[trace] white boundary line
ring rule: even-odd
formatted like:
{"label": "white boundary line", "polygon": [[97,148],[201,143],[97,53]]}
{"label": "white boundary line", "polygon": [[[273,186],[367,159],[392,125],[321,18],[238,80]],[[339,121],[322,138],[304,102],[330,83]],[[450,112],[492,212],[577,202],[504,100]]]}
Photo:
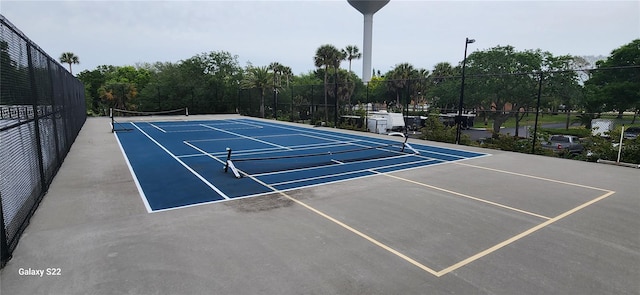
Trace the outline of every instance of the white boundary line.
{"label": "white boundary line", "polygon": [[117,134],[117,132],[114,132],[114,135],[121,151],[124,156],[125,161],[133,178],[135,184],[138,190],[139,194],[148,213],[149,213],[153,212],[148,201],[144,192],[138,180],[137,176],[132,167],[129,160],[127,155],[121,143]]}
{"label": "white boundary line", "polygon": [[227,133],[233,135],[247,139],[255,141],[269,145],[274,146],[281,148],[290,150],[290,148],[272,143],[266,141],[260,140],[247,136],[217,128],[216,127],[208,126],[205,124],[201,124],[201,126],[214,130],[221,132]]}
{"label": "white boundary line", "polygon": [[189,171],[193,174],[213,190],[221,196],[226,199],[230,199],[225,193],[220,190],[215,186],[208,181],[202,176],[190,167],[175,155],[163,146],[157,141],[145,132],[134,123],[132,122],[131,124],[148,138],[168,154],[177,161]]}
{"label": "white boundary line", "polygon": [[166,131],[160,127],[150,122],[147,122],[148,124],[164,133],[167,133],[167,131]]}

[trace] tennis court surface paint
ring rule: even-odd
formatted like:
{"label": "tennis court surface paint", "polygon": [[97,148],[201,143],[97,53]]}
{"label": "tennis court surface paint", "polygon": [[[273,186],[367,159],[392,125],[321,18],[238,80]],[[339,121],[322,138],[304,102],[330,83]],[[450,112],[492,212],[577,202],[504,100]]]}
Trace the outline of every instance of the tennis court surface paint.
{"label": "tennis court surface paint", "polygon": [[[484,156],[488,154],[417,144],[413,141],[405,147],[401,138],[394,137],[384,138],[334,132],[327,128],[309,128],[248,119],[228,119],[224,120],[192,121],[138,122],[118,123],[126,126],[126,131],[115,132],[138,185],[143,200],[149,212],[240,198],[253,197],[276,191],[284,191],[377,175],[383,173],[405,170]],[[235,166],[250,177],[235,178],[232,172],[223,170],[228,154],[227,148],[232,150],[232,162],[237,159]],[[292,157],[296,155],[314,155],[305,157]],[[242,161],[253,157],[260,160]]]}

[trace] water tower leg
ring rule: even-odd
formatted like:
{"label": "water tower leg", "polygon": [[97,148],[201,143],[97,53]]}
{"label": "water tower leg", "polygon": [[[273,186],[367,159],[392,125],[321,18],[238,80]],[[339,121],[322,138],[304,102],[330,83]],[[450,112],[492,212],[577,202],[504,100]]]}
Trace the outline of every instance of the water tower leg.
{"label": "water tower leg", "polygon": [[365,83],[371,81],[372,69],[371,63],[372,59],[372,36],[373,18],[373,14],[364,14],[364,25],[363,48],[363,72],[362,76]]}

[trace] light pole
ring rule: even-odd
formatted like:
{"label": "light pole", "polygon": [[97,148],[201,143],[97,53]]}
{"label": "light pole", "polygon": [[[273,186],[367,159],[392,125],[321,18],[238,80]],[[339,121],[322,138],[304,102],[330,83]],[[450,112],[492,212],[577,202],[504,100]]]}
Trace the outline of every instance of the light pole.
{"label": "light pole", "polygon": [[462,78],[461,85],[460,98],[458,108],[457,124],[456,139],[456,144],[459,144],[460,140],[461,132],[461,127],[463,118],[462,114],[463,108],[464,88],[465,76],[465,72],[467,53],[467,45],[475,42],[475,39],[472,39],[466,38],[464,56],[462,68]]}

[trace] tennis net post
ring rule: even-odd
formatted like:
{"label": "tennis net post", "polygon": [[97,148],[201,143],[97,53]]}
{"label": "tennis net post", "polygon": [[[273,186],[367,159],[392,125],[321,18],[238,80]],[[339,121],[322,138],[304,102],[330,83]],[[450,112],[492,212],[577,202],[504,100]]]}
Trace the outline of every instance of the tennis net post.
{"label": "tennis net post", "polygon": [[226,163],[224,168],[224,172],[227,173],[230,168],[236,178],[240,178],[242,177],[241,175],[231,160],[231,155],[232,151],[231,148],[227,148],[227,156]]}
{"label": "tennis net post", "polygon": [[135,117],[139,118],[157,116],[189,116],[189,112],[187,107],[184,108],[171,110],[161,111],[137,111],[121,109],[113,108],[109,108],[109,117],[111,118],[112,132],[123,131],[130,131],[134,129],[128,128],[126,127],[129,120],[120,121],[119,118],[128,118]]}
{"label": "tennis net post", "polygon": [[404,152],[405,148],[407,148],[412,151],[415,155],[419,155],[420,153],[419,151],[415,149],[407,142],[409,137],[405,135],[404,134],[405,139],[403,143],[403,145],[401,151]]}

